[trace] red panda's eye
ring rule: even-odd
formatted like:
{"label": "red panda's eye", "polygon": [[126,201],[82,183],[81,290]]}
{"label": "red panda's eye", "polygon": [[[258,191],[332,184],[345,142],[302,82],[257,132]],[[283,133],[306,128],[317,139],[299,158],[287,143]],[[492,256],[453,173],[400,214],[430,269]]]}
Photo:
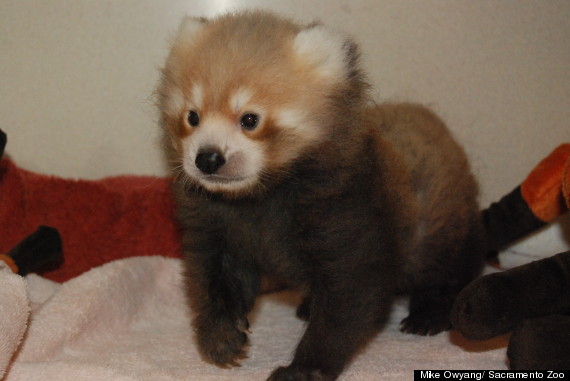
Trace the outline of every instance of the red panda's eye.
{"label": "red panda's eye", "polygon": [[244,115],[243,115],[241,119],[241,126],[246,130],[252,130],[256,128],[258,124],[259,119],[258,115],[249,113]]}
{"label": "red panda's eye", "polygon": [[200,120],[199,116],[196,111],[192,110],[191,110],[188,115],[188,123],[193,127],[197,127],[200,121]]}

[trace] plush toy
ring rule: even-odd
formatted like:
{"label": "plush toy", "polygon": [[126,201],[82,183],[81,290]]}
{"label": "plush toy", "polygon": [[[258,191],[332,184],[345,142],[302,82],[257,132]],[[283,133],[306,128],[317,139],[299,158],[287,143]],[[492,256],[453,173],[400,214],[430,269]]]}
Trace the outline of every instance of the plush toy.
{"label": "plush toy", "polygon": [[[533,262],[502,272],[487,275],[474,281],[462,291],[455,301],[451,318],[454,327],[469,339],[483,340],[512,331],[507,351],[511,369],[546,370],[570,369],[570,250],[554,256]],[[483,212],[490,247],[498,251],[520,238],[553,221],[570,208],[570,143],[560,146],[539,164],[519,187]]]}
{"label": "plush toy", "polygon": [[[41,175],[20,169],[7,157],[0,159],[0,253],[5,253],[42,225],[52,226],[58,230],[61,237],[65,261],[57,268],[41,274],[49,279],[62,282],[74,277],[92,268],[113,260],[131,256],[156,255],[175,257],[180,255],[181,242],[174,216],[175,210],[171,195],[169,178],[141,176],[123,176],[91,181],[64,179],[52,176]],[[6,143],[6,134],[0,133],[0,155]]]}

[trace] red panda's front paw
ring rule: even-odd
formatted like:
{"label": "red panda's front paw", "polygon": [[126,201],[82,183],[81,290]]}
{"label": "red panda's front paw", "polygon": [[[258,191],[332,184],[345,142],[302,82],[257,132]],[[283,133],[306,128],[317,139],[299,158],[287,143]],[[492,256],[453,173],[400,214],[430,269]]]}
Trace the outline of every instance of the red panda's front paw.
{"label": "red panda's front paw", "polygon": [[197,330],[198,344],[201,352],[207,361],[211,362],[221,367],[229,367],[240,366],[240,362],[246,357],[246,351],[248,343],[248,339],[247,335],[248,329],[248,323],[246,318],[238,320],[238,322],[234,322],[229,319],[215,319],[206,321],[202,324],[197,324]]}

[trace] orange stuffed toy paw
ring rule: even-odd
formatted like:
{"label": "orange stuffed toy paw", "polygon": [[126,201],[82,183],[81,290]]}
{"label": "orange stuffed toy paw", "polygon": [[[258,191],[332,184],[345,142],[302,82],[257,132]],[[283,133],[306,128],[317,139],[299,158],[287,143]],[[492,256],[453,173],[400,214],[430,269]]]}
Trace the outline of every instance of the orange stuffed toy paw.
{"label": "orange stuffed toy paw", "polygon": [[563,213],[566,209],[570,207],[570,144],[562,144],[555,149],[550,155],[541,161],[529,175],[521,186],[521,192],[523,198],[530,208],[535,216],[544,222],[551,222]]}

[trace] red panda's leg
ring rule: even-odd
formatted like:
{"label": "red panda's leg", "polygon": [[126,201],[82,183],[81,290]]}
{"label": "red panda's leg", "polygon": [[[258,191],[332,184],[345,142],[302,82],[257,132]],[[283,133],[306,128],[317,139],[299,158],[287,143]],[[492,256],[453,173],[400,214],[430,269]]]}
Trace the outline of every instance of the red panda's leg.
{"label": "red panda's leg", "polygon": [[[305,332],[296,350],[293,361],[289,366],[276,369],[269,378],[270,381],[295,380],[335,380],[358,350],[368,342],[377,332],[379,328],[386,318],[392,299],[392,292],[375,282],[367,282],[361,273],[344,273],[338,275],[338,279],[345,279],[339,283],[329,283],[318,285],[311,290],[309,321]],[[346,279],[362,279],[363,283],[355,282],[347,282]]]}
{"label": "red panda's leg", "polygon": [[[260,279],[255,265],[251,262],[246,262],[238,256],[226,252],[212,246],[209,250],[188,253],[189,274],[187,279],[188,287],[188,294],[195,317],[193,322],[196,332],[199,349],[206,360],[223,367],[239,365],[239,361],[245,357],[245,350],[248,343],[247,335],[249,326],[247,315],[251,309],[260,287]],[[219,242],[219,240],[211,240],[210,242]]]}

